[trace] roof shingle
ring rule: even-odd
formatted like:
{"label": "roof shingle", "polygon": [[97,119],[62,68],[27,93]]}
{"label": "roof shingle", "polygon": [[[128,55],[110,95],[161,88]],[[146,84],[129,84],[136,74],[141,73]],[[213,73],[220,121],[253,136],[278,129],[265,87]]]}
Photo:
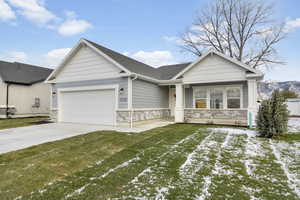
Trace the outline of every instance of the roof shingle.
{"label": "roof shingle", "polygon": [[131,72],[151,77],[158,79],[160,79],[160,74],[158,70],[148,65],[138,61],[126,56],[107,48],[93,42],[85,39],[87,41],[102,52],[127,69]]}
{"label": "roof shingle", "polygon": [[52,71],[52,69],[45,68],[26,64],[16,62],[12,63],[10,62],[0,61],[0,75],[3,81],[5,82],[19,84],[30,85],[35,83],[44,81],[50,75]]}
{"label": "roof shingle", "polygon": [[115,61],[127,69],[131,72],[146,76],[160,80],[168,80],[170,79],[190,64],[191,63],[185,63],[181,64],[171,65],[162,66],[158,68],[155,68],[126,56],[117,52],[102,46],[98,44],[91,41],[84,39],[88,42]]}

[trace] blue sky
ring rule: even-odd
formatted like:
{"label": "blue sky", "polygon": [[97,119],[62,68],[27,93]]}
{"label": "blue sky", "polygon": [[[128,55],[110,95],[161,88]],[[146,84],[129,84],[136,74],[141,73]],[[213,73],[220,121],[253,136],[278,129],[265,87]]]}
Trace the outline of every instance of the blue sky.
{"label": "blue sky", "polygon": [[[155,66],[192,60],[192,56],[181,51],[175,39],[190,26],[197,13],[197,10],[206,5],[209,0],[191,0],[185,1],[175,0],[107,0],[103,1],[95,0],[84,1],[64,0],[0,0],[0,25],[1,35],[0,60],[17,61],[51,67],[55,66],[78,40],[83,37]],[[276,6],[275,17],[290,24],[291,28],[287,39],[281,42],[277,47],[280,56],[287,64],[283,66],[276,66],[271,70],[266,72],[266,79],[283,81],[288,80],[300,80],[300,0],[273,0]]]}

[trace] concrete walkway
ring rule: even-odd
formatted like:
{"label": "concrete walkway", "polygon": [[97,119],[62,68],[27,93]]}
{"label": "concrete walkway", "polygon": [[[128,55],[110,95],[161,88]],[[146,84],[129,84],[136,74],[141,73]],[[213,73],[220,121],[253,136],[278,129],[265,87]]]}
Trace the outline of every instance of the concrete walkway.
{"label": "concrete walkway", "polygon": [[166,126],[172,122],[155,122],[153,123],[139,126],[131,129],[129,128],[122,128],[110,126],[106,126],[85,124],[61,123],[54,123],[39,125],[30,126],[10,129],[0,130],[0,154],[21,149],[40,144],[44,143],[58,140],[84,134],[95,131],[100,130],[113,130],[123,132],[140,132],[152,129],[158,127]]}

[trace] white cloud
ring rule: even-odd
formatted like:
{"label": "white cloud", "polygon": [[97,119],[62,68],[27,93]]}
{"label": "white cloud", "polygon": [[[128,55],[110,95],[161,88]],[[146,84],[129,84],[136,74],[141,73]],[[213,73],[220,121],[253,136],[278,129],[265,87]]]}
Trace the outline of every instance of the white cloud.
{"label": "white cloud", "polygon": [[130,56],[130,53],[128,52],[123,52],[122,54],[126,56]]}
{"label": "white cloud", "polygon": [[0,58],[7,61],[12,62],[26,62],[28,59],[28,57],[26,53],[21,51],[10,51],[12,52],[7,52],[1,55]]}
{"label": "white cloud", "polygon": [[179,45],[182,45],[183,43],[182,39],[178,37],[174,36],[165,36],[162,38],[166,41],[175,43]]}
{"label": "white cloud", "polygon": [[11,8],[4,0],[0,0],[0,21],[5,21],[9,20],[17,18],[16,17],[14,12]]}
{"label": "white cloud", "polygon": [[257,35],[258,34],[263,38],[265,38],[273,34],[273,30],[270,26],[269,28],[261,28],[261,29],[257,31]]}
{"label": "white cloud", "polygon": [[12,51],[14,52],[10,52],[9,54],[11,57],[12,58],[13,58],[18,61],[26,61],[28,57],[26,53],[25,52],[17,51]]}
{"label": "white cloud", "polygon": [[76,19],[76,13],[71,11],[67,11],[66,14],[67,18],[65,22],[61,24],[58,28],[58,32],[62,35],[65,36],[69,36],[78,34],[83,33],[87,30],[93,27],[92,26],[88,21]]}
{"label": "white cloud", "polygon": [[300,18],[295,18],[297,19],[287,21],[285,27],[285,31],[288,32],[292,31],[298,28],[300,28]]}
{"label": "white cloud", "polygon": [[61,35],[68,36],[79,34],[84,32],[88,29],[92,27],[92,25],[91,24],[84,20],[78,20],[74,19],[72,20],[68,20],[63,23],[58,29],[58,31]]}
{"label": "white cloud", "polygon": [[61,48],[59,49],[55,49],[48,52],[44,56],[46,62],[45,64],[51,67],[56,67],[63,59],[68,53],[71,49],[72,48]]}
{"label": "white cloud", "polygon": [[44,25],[50,22],[58,19],[55,14],[54,14],[47,9],[46,9],[42,0],[8,0],[9,3],[13,6],[17,8],[18,8],[18,12],[29,20],[39,25]]}
{"label": "white cloud", "polygon": [[151,66],[157,67],[160,66],[164,65],[173,64],[175,63],[173,54],[171,52],[167,51],[153,51],[151,52],[139,51],[131,55],[128,55],[135,59],[145,63]]}

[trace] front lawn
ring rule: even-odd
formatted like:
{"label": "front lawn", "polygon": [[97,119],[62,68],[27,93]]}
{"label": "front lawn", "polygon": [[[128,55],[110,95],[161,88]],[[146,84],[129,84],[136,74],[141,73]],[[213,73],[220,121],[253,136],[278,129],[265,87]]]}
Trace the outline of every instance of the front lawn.
{"label": "front lawn", "polygon": [[27,149],[0,155],[0,199],[144,199],[235,199],[239,200],[248,199],[300,199],[300,142],[297,136],[290,135],[274,140],[253,137],[245,131],[218,131],[218,129],[207,129],[203,126],[188,124],[175,124],[137,134],[128,134],[109,131],[96,132],[59,141],[40,145]]}
{"label": "front lawn", "polygon": [[28,117],[30,118],[25,118],[7,119],[0,119],[0,130],[3,129],[14,128],[26,126],[34,125],[34,123],[39,122],[39,121],[47,119],[49,117]]}

